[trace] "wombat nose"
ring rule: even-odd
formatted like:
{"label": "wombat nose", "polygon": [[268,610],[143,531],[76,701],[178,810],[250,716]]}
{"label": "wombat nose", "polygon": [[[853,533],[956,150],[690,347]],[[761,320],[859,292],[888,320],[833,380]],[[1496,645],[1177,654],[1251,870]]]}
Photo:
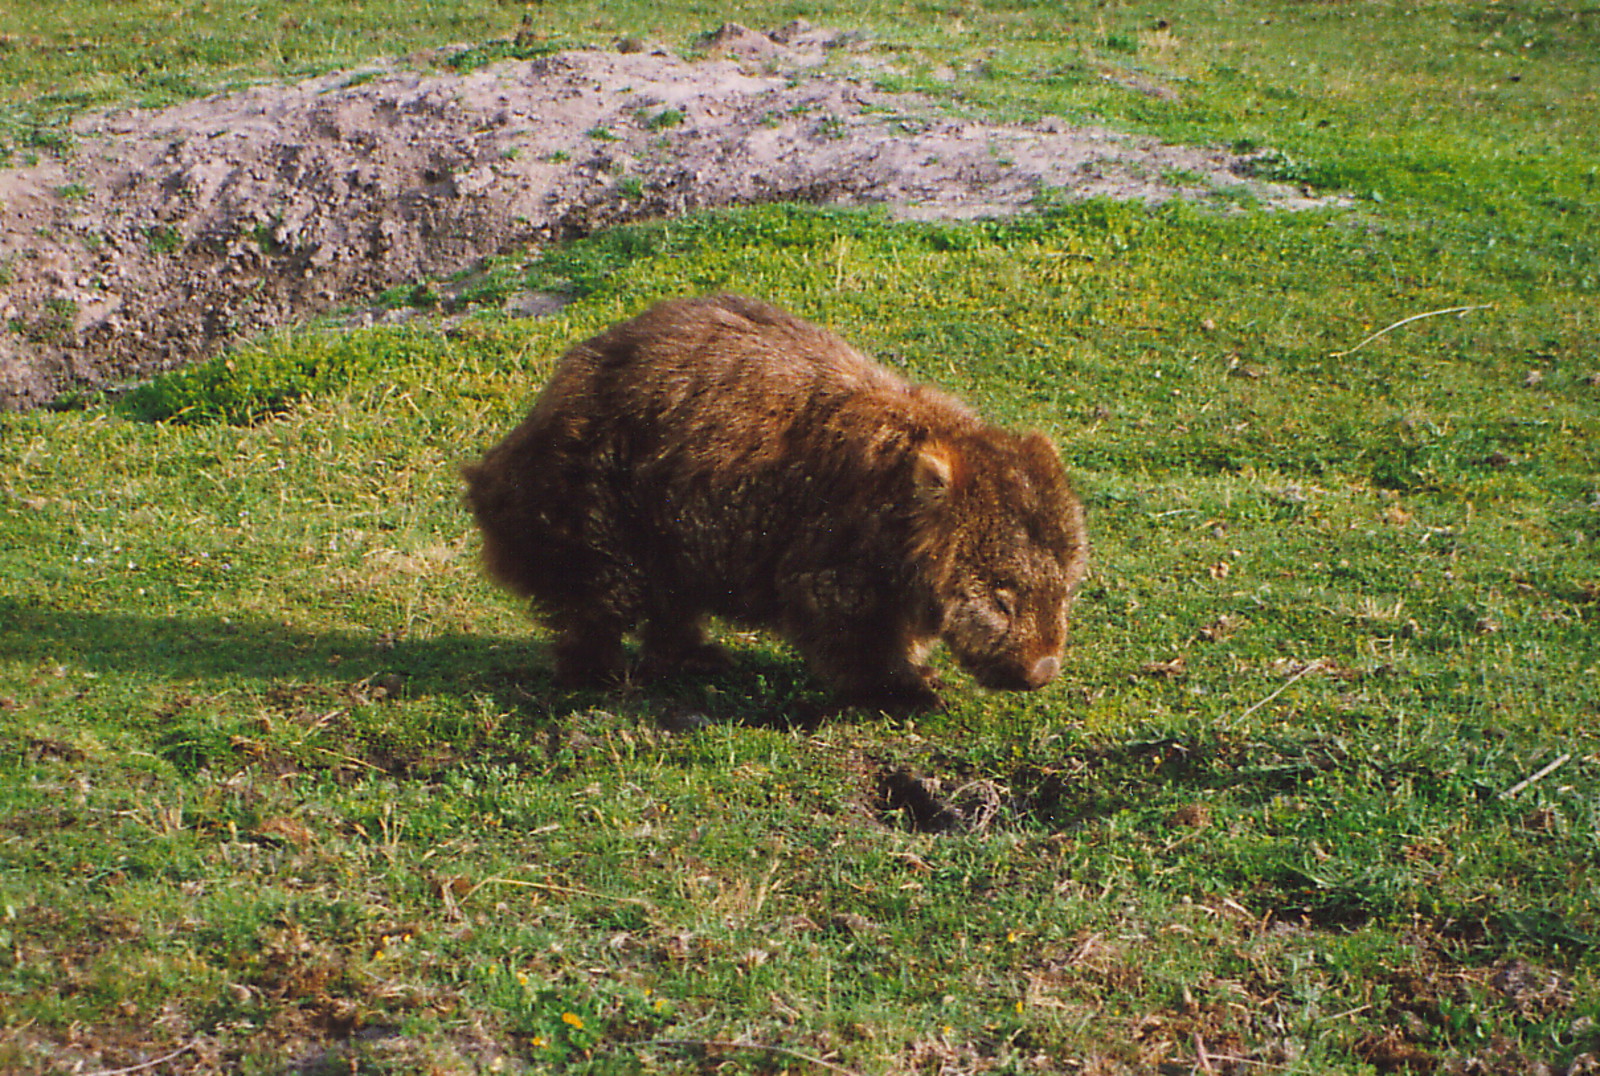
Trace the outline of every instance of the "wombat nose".
{"label": "wombat nose", "polygon": [[1060,660],[1054,656],[1046,656],[1035,662],[1027,677],[1030,688],[1037,688],[1045,685],[1055,678],[1060,669]]}

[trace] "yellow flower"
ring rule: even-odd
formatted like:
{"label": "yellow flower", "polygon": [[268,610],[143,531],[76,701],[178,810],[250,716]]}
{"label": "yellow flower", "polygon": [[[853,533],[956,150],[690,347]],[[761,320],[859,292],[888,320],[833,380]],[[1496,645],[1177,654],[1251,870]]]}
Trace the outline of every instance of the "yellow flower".
{"label": "yellow flower", "polygon": [[583,1030],[585,1025],[582,1019],[577,1014],[570,1012],[564,1012],[561,1017],[562,1021],[577,1030]]}

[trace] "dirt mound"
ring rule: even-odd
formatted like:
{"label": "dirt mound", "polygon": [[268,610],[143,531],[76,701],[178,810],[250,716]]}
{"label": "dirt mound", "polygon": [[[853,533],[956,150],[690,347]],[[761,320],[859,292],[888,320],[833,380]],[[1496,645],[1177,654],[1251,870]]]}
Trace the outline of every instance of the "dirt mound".
{"label": "dirt mound", "polygon": [[[394,63],[283,86],[262,86],[164,109],[98,113],[78,121],[71,155],[0,172],[0,408],[40,405],[67,388],[113,385],[191,362],[242,336],[370,296],[397,283],[458,271],[487,255],[632,219],[731,204],[783,200],[852,205],[886,203],[906,217],[968,217],[1018,212],[1046,185],[1080,195],[1158,200],[1245,185],[1267,204],[1306,205],[1294,189],[1249,180],[1234,156],[1062,124],[989,125],[943,117],[929,101],[873,90],[868,77],[821,73],[824,58],[852,56],[868,63],[871,50],[849,36],[796,24],[768,35],[729,26],[713,38],[712,58],[692,62],[627,41],[616,51],[574,51],[494,64],[466,73]],[[1186,188],[1162,177],[1200,177]]]}

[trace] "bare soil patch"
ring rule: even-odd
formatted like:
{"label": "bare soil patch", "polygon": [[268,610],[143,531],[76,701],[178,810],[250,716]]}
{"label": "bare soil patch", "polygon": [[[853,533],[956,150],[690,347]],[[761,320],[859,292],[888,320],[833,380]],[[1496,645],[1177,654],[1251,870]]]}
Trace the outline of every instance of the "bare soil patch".
{"label": "bare soil patch", "polygon": [[848,35],[795,24],[765,35],[729,25],[714,38],[710,57],[693,62],[637,43],[497,63],[462,74],[437,66],[437,54],[283,85],[260,86],[160,110],[124,110],[81,117],[71,154],[0,172],[0,409],[46,404],[67,389],[112,387],[211,355],[232,340],[368,298],[393,285],[462,270],[483,257],[629,220],[734,204],[787,200],[844,205],[882,204],[907,217],[967,218],[1024,212],[1043,189],[1129,199],[1205,198],[1242,185],[1264,204],[1292,208],[1311,204],[1299,190],[1249,178],[1247,160],[1217,149],[1183,147],[1053,120],[1023,126],[952,119],[929,100],[874,89],[870,47]]}

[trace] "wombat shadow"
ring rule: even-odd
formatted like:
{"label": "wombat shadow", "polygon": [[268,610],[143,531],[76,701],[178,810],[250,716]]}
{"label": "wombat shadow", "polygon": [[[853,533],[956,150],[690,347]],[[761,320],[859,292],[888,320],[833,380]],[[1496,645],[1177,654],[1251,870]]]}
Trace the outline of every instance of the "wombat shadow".
{"label": "wombat shadow", "polygon": [[0,599],[0,657],[26,664],[76,667],[95,677],[126,676],[169,681],[190,691],[235,684],[242,678],[261,682],[263,690],[287,684],[307,684],[343,691],[354,685],[387,685],[387,692],[402,697],[456,697],[467,703],[488,699],[500,711],[516,714],[531,727],[554,723],[576,710],[631,703],[667,731],[685,731],[711,723],[782,729],[809,729],[850,712],[830,702],[799,660],[753,648],[739,648],[732,669],[708,677],[672,674],[646,679],[636,676],[608,688],[568,689],[554,683],[547,643],[533,636],[505,637],[448,633],[424,639],[389,639],[376,632],[308,630],[254,616],[154,616],[51,609]]}

